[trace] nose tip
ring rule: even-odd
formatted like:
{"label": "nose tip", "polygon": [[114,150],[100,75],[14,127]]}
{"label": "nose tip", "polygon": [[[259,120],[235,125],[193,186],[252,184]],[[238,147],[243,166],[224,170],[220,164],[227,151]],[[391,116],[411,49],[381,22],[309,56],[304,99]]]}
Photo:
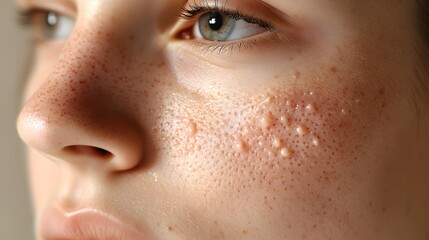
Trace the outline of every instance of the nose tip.
{"label": "nose tip", "polygon": [[[125,171],[135,168],[143,160],[144,150],[144,145],[143,140],[137,125],[132,123],[129,119],[120,117],[121,113],[114,116],[106,117],[94,124],[84,120],[84,117],[80,117],[78,121],[72,117],[58,114],[49,110],[31,111],[31,102],[30,105],[25,106],[18,117],[17,126],[18,132],[21,138],[29,147],[34,149],[53,159],[64,161],[71,165],[79,168],[83,168],[96,165],[99,170],[103,169],[111,171]],[[42,105],[45,103],[40,103],[37,105]]]}

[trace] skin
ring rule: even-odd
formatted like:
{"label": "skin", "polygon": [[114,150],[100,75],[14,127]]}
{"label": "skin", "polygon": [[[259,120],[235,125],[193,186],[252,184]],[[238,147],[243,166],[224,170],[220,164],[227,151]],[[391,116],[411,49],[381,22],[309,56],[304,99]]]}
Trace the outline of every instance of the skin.
{"label": "skin", "polygon": [[258,40],[255,45],[236,51],[210,51],[195,39],[185,40],[175,37],[182,27],[175,18],[179,1],[123,1],[103,0],[35,1],[22,2],[23,6],[37,5],[68,14],[78,20],[69,39],[40,42],[36,47],[35,62],[25,96],[25,103],[18,120],[18,132],[27,145],[34,205],[37,222],[47,207],[56,205],[68,211],[89,208],[99,209],[124,219],[147,232],[152,239],[429,239],[429,147],[428,103],[414,96],[417,85],[415,66],[420,66],[415,51],[415,42],[418,37],[414,1],[361,0],[337,0],[265,1],[288,16],[287,23],[268,15],[265,3],[229,1],[250,14],[272,21],[279,26],[279,38],[273,35],[255,36]]}

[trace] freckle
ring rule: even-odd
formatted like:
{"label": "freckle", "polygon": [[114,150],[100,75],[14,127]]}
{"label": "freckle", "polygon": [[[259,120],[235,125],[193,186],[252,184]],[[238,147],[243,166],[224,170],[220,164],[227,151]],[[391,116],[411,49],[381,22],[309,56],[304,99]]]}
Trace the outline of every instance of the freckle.
{"label": "freckle", "polygon": [[197,132],[197,126],[195,122],[191,121],[190,120],[187,124],[186,131],[188,136],[190,137],[194,136]]}
{"label": "freckle", "polygon": [[307,128],[303,126],[300,126],[296,128],[296,133],[301,136],[303,136],[307,134],[308,133],[308,129]]}
{"label": "freckle", "polygon": [[282,148],[280,151],[281,156],[285,157],[289,157],[291,154],[290,150],[287,148]]}
{"label": "freckle", "polygon": [[168,232],[169,230],[170,232],[174,229],[173,228],[172,226],[168,226],[167,230],[168,228]]}

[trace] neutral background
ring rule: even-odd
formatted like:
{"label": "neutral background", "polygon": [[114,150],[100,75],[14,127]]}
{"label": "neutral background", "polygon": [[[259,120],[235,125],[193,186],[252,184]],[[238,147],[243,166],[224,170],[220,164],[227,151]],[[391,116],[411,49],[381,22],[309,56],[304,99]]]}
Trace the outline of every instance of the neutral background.
{"label": "neutral background", "polygon": [[15,122],[20,106],[19,97],[25,76],[28,59],[30,55],[29,36],[18,23],[18,8],[13,0],[0,0],[0,107],[0,205],[0,240],[28,240],[33,239],[32,220],[32,214],[30,205],[26,172],[26,165],[22,145],[17,135],[15,128]]}

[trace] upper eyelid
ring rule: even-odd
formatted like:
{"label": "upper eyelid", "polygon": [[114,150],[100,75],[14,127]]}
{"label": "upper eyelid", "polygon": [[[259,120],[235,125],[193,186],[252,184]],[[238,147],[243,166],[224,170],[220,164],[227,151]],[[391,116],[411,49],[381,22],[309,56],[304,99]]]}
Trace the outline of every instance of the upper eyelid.
{"label": "upper eyelid", "polygon": [[262,19],[269,19],[273,22],[286,25],[290,25],[292,22],[291,17],[285,12],[281,10],[275,6],[263,0],[246,0],[246,4],[241,0],[188,0],[186,4],[182,5],[181,8],[185,8],[199,7],[207,9],[215,9],[222,10],[235,9],[239,9],[244,13],[248,13],[249,16]]}
{"label": "upper eyelid", "polygon": [[47,1],[33,1],[29,0],[24,2],[26,3],[24,4],[22,3],[20,8],[21,8],[20,12],[25,13],[29,13],[33,12],[40,13],[49,12],[53,12],[59,15],[75,19],[77,18],[77,8],[72,1],[65,0]]}
{"label": "upper eyelid", "polygon": [[51,12],[56,14],[59,16],[61,16],[69,18],[73,20],[76,20],[72,17],[67,15],[68,14],[63,14],[57,11],[46,9],[35,7],[33,8],[26,9],[20,10],[18,12],[18,22],[23,25],[25,26],[38,27],[41,22],[45,16],[46,14],[51,13]]}
{"label": "upper eyelid", "polygon": [[271,22],[261,19],[258,17],[247,15],[238,10],[238,9],[234,10],[226,8],[210,7],[198,7],[196,10],[195,8],[191,10],[187,9],[184,9],[181,15],[183,18],[188,19],[192,18],[199,15],[212,11],[219,11],[223,13],[229,17],[231,17],[237,20],[242,19],[247,21],[251,23],[257,23],[252,21],[255,20],[259,20],[258,24],[262,24],[267,26],[262,26],[267,28],[272,26]]}

